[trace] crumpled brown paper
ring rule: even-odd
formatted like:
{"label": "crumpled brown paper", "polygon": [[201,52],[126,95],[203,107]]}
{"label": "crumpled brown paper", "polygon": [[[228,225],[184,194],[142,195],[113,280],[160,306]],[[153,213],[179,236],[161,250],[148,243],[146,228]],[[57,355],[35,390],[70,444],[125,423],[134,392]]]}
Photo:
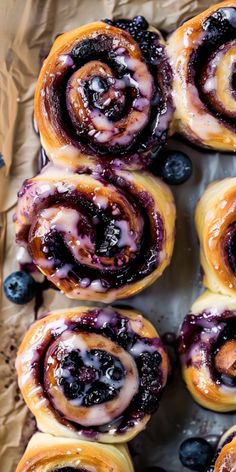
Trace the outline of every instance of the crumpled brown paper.
{"label": "crumpled brown paper", "polygon": [[[0,151],[6,164],[0,170],[0,244],[1,280],[13,271],[18,270],[17,256],[12,219],[18,190],[23,180],[36,172],[39,147],[39,140],[32,128],[33,98],[35,83],[39,71],[41,58],[46,54],[57,34],[74,28],[84,23],[107,17],[132,17],[138,14],[144,15],[150,23],[169,32],[184,21],[217,1],[203,0],[71,0],[67,2],[62,0],[0,0]],[[176,331],[181,320],[200,291],[198,250],[193,222],[193,208],[197,199],[209,181],[236,174],[236,157],[211,152],[207,154],[172,139],[168,147],[183,149],[191,156],[194,164],[194,174],[187,183],[175,189],[177,209],[177,235],[174,256],[171,265],[160,280],[141,294],[124,302],[141,310],[157,327],[161,334],[167,331]],[[179,372],[175,369],[163,397],[160,408],[145,431],[132,443],[131,447],[137,472],[145,465],[160,465],[170,472],[180,472],[184,470],[178,460],[178,446],[182,439],[188,435],[220,434],[224,428],[236,421],[236,416],[210,413],[195,405],[181,382]],[[14,366],[16,350],[22,336],[34,318],[34,301],[23,307],[11,304],[3,295],[1,303],[0,324],[0,471],[13,472],[27,442],[35,427],[34,422],[20,396],[17,386]],[[63,295],[53,290],[47,290],[39,315],[46,310],[78,305],[76,301],[69,300]]]}

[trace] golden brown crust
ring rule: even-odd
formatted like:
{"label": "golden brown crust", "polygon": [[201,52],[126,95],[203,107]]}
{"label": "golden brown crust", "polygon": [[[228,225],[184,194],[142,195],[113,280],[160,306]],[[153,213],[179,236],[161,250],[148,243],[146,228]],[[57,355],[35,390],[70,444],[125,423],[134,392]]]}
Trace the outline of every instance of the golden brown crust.
{"label": "golden brown crust", "polygon": [[225,432],[220,439],[217,450],[217,452],[210,470],[213,472],[222,472],[222,471],[226,472],[235,470],[236,456],[236,426],[234,425]]}
{"label": "golden brown crust", "polygon": [[[235,131],[222,120],[218,119],[219,113],[209,111],[198,91],[199,84],[189,80],[189,70],[194,66],[191,62],[192,55],[198,48],[204,34],[203,22],[216,11],[221,8],[236,7],[236,0],[231,0],[214,5],[200,14],[187,21],[172,34],[168,42],[167,48],[172,64],[174,73],[173,84],[173,97],[176,110],[174,116],[174,121],[173,126],[176,131],[181,133],[194,142],[200,145],[219,150],[226,151],[236,151],[236,136]],[[216,74],[212,81],[207,83],[204,89],[207,97],[208,88],[212,94],[216,92],[217,97],[214,106],[220,108],[221,113],[224,106],[228,112],[235,112],[235,102],[228,90],[228,86],[230,69],[230,64],[227,57],[222,58],[216,69]],[[234,46],[228,55],[232,58],[234,53]]]}
{"label": "golden brown crust", "polygon": [[[170,262],[174,244],[176,211],[172,194],[167,185],[147,172],[134,172],[116,171],[117,179],[127,183],[127,193],[120,187],[88,174],[79,174],[63,171],[53,167],[50,163],[48,168],[24,184],[19,198],[15,221],[15,227],[18,243],[28,247],[34,262],[50,281],[70,298],[105,302],[110,303],[115,300],[132,296],[152,284],[163,272]],[[42,242],[46,234],[50,234],[59,217],[61,227],[63,223],[65,246],[70,247],[75,259],[86,268],[98,269],[98,275],[103,270],[109,274],[108,268],[119,270],[115,257],[119,258],[121,253],[125,270],[134,259],[140,257],[139,247],[142,239],[148,246],[150,241],[154,241],[157,263],[151,272],[142,278],[134,276],[134,281],[123,283],[114,288],[101,286],[102,275],[97,277],[96,283],[91,279],[86,288],[69,274],[67,260],[60,270],[55,270],[52,260],[47,257],[47,253],[42,250]],[[128,241],[125,232],[124,237],[125,250],[118,246],[114,256],[100,257],[98,264],[92,259],[96,256],[93,242],[88,244],[78,230],[75,224],[67,230],[64,226],[72,225],[75,219],[86,216],[86,212],[82,209],[73,206],[73,192],[83,196],[89,203],[92,199],[98,207],[100,212],[105,212],[114,205],[124,213],[122,217],[117,216],[117,222],[128,228]],[[87,225],[95,235],[97,230],[92,218],[89,215]],[[133,234],[135,245],[131,248],[129,242],[129,234]],[[150,202],[147,209],[142,202],[142,195]],[[148,227],[144,227],[142,222],[144,214],[148,221]],[[57,193],[57,206],[50,200]],[[161,248],[158,253],[158,245],[155,241],[159,238]],[[98,206],[104,203],[108,207],[104,209]],[[67,197],[67,207],[63,203]],[[159,216],[161,225],[156,222]],[[68,215],[68,208],[73,210]],[[133,199],[136,207],[133,207]],[[141,218],[138,213],[140,209]],[[59,206],[60,198],[62,202]]]}
{"label": "golden brown crust", "polygon": [[[35,115],[39,130],[42,144],[49,158],[56,164],[76,170],[90,165],[91,161],[101,164],[109,164],[128,169],[136,169],[146,167],[151,161],[151,149],[163,144],[172,114],[172,102],[170,84],[166,77],[171,71],[166,55],[162,37],[158,34],[155,39],[160,47],[160,64],[154,66],[154,73],[151,72],[137,42],[127,31],[102,22],[93,22],[61,35],[56,39],[52,48],[42,67],[36,86],[34,105]],[[91,80],[101,77],[105,88],[96,89],[96,97],[91,92]],[[153,99],[157,87],[156,76],[158,76],[158,91],[163,97],[163,104],[153,105]],[[139,134],[145,146],[141,147],[139,143]],[[155,133],[151,132],[153,125]],[[167,72],[163,74],[165,67]],[[134,93],[130,93],[131,87]]]}
{"label": "golden brown crust", "polygon": [[[100,442],[113,443],[117,443],[130,440],[134,437],[143,429],[150,418],[150,414],[142,414],[134,423],[131,427],[127,427],[125,432],[120,433],[115,430],[111,432],[108,427],[108,432],[98,432],[89,436],[83,428],[75,428],[72,423],[68,420],[68,405],[66,411],[67,417],[63,419],[63,415],[59,415],[47,395],[45,395],[44,387],[38,375],[41,356],[40,352],[46,349],[48,353],[52,344],[54,333],[62,333],[56,339],[64,343],[67,335],[67,326],[77,323],[94,310],[99,310],[98,308],[88,307],[80,307],[68,310],[60,310],[53,312],[46,317],[36,322],[27,332],[19,348],[16,364],[19,385],[26,404],[35,416],[39,429],[43,432],[70,438],[76,438],[95,439]],[[129,320],[130,329],[143,338],[153,339],[158,338],[158,334],[152,324],[138,313],[130,310],[116,310],[117,313]],[[158,347],[154,348],[161,354],[161,367],[163,387],[167,381],[168,365],[168,359],[162,344],[158,340]],[[91,408],[87,408],[86,417],[81,416],[81,412],[74,412],[80,415],[81,420],[85,425],[84,420],[91,418]],[[130,395],[131,380],[135,386],[137,376],[136,369],[129,382],[129,388],[126,395]],[[102,319],[109,317],[111,312],[110,309],[103,309],[101,312]],[[103,339],[103,347],[99,347],[106,351],[107,345],[106,336],[96,336]],[[133,359],[130,352],[126,352],[128,364]],[[101,413],[97,413],[98,417],[105,412],[106,404],[103,405]],[[82,339],[80,339],[80,344],[85,345],[85,340],[82,332]],[[108,337],[110,343],[123,351],[117,344],[111,342]],[[115,413],[107,411],[106,415],[112,414],[115,420]],[[116,356],[120,357],[120,352],[116,351]],[[142,349],[146,350],[146,346],[141,344]],[[73,336],[78,336],[78,329]],[[93,333],[91,330],[91,337],[93,342]],[[65,337],[63,342],[61,335]],[[78,342],[73,339],[73,343]]]}
{"label": "golden brown crust", "polygon": [[[216,358],[213,352],[218,341],[218,337],[222,324],[228,322],[227,320],[236,316],[236,299],[232,297],[217,294],[207,291],[195,301],[189,315],[186,317],[181,329],[180,336],[179,350],[182,369],[182,374],[188,389],[197,403],[204,407],[215,411],[224,412],[235,411],[236,405],[235,386],[224,385],[224,377],[220,380],[216,381],[214,368],[220,375],[222,371],[217,369],[217,365]],[[230,341],[220,344],[218,351],[224,358],[224,370],[227,365],[227,370],[223,374],[229,378],[236,376],[228,368],[228,361],[226,357],[230,355],[231,361],[235,354],[235,344],[231,345],[233,350],[229,353]],[[198,326],[198,331],[196,327],[197,337],[191,334],[191,330],[194,325]],[[228,316],[224,318],[224,312],[228,312]],[[187,349],[185,349],[185,342],[189,343]],[[228,349],[225,352],[225,345],[228,345]],[[186,319],[191,315],[191,320]]]}
{"label": "golden brown crust", "polygon": [[54,437],[48,434],[36,433],[31,439],[23,456],[17,467],[16,472],[32,472],[36,470],[42,472],[59,468],[68,467],[73,467],[84,470],[88,472],[95,467],[97,472],[108,472],[112,469],[115,472],[134,472],[132,462],[127,447],[124,445],[118,446],[104,445],[96,443],[91,443],[75,439],[69,439],[58,437]]}
{"label": "golden brown crust", "polygon": [[213,291],[232,296],[236,295],[236,278],[234,273],[227,258],[226,249],[227,245],[225,239],[229,230],[236,218],[236,210],[235,206],[236,194],[236,178],[232,177],[221,180],[209,185],[201,197],[196,207],[195,218],[195,222],[200,244],[200,259],[204,274],[203,282],[206,287]]}

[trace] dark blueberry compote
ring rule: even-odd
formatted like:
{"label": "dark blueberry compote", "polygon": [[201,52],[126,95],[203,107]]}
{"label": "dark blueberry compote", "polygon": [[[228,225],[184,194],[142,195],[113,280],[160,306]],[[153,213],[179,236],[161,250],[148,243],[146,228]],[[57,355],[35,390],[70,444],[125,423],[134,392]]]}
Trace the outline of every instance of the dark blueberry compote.
{"label": "dark blueberry compote", "polygon": [[[79,169],[83,158],[88,156],[103,165],[134,169],[146,167],[166,140],[173,111],[173,105],[171,92],[172,72],[163,41],[158,32],[149,30],[148,22],[141,15],[129,20],[105,20],[103,27],[101,22],[88,27],[87,35],[78,30],[71,49],[64,53],[65,48],[58,48],[57,53],[53,60],[53,75],[47,72],[52,66],[50,53],[44,64],[45,75],[43,80],[39,79],[36,89],[35,102],[36,115],[40,114],[42,128],[40,132],[46,150],[57,163],[66,157],[67,151]],[[64,157],[53,151],[49,145],[51,133],[59,138],[55,142],[55,148],[61,147],[65,150]],[[50,109],[50,113],[43,114],[39,111],[42,107],[46,110]]]}
{"label": "dark blueberry compote", "polygon": [[137,364],[139,372],[140,378],[140,391],[135,401],[139,409],[144,412],[149,414],[153,413],[157,409],[159,402],[159,398],[162,382],[160,369],[160,365],[162,360],[161,356],[159,352],[151,353],[147,352],[143,352],[137,359]]}
{"label": "dark blueberry compote", "polygon": [[[52,315],[36,322],[45,324],[45,338],[38,339],[32,367],[33,377],[38,386],[42,386],[44,398],[49,409],[54,412],[58,422],[80,432],[84,438],[92,440],[112,434],[133,437],[142,425],[146,424],[150,415],[156,411],[160,400],[161,392],[167,381],[168,369],[168,358],[159,337],[143,337],[142,332],[148,333],[149,327],[144,318],[132,312],[126,316],[110,308],[88,309],[81,313],[76,311],[61,313],[59,317]],[[32,395],[36,395],[38,390],[32,388]],[[38,404],[36,398],[33,407]]]}
{"label": "dark blueberry compote", "polygon": [[236,379],[236,312],[222,308],[226,303],[225,298],[218,295],[218,299],[216,303],[210,293],[205,295],[207,309],[198,315],[190,314],[186,316],[182,325],[180,335],[178,341],[178,348],[184,377],[188,385],[192,386],[191,391],[198,402],[213,410],[222,411],[230,411],[235,409],[234,403],[233,399],[235,395]]}
{"label": "dark blueberry compote", "polygon": [[114,398],[122,387],[125,373],[124,368],[119,360],[104,351],[98,350],[93,350],[85,352],[82,357],[79,351],[74,350],[65,356],[60,365],[60,370],[57,376],[60,385],[66,397],[71,400],[80,399],[82,405],[89,406],[102,403],[110,400]]}
{"label": "dark blueberry compote", "polygon": [[[50,162],[42,170],[40,175],[26,181],[19,193],[19,201],[16,218],[16,239],[19,244],[27,248],[35,264],[56,287],[75,298],[82,296],[84,290],[100,294],[104,302],[106,294],[147,277],[159,267],[168,265],[171,253],[164,260],[162,256],[166,249],[165,245],[168,237],[173,238],[173,231],[168,235],[165,229],[165,222],[160,213],[153,194],[145,190],[139,191],[131,173],[128,179],[109,169],[104,169],[98,174],[84,174],[83,186],[81,174],[66,174],[63,179],[63,171],[55,170]],[[86,192],[85,182],[92,182],[92,189]],[[169,208],[169,201],[163,203]],[[173,204],[171,211],[175,212]],[[174,227],[174,218],[171,223]]]}
{"label": "dark blueberry compote", "polygon": [[233,274],[236,276],[236,222],[233,222],[229,227],[226,232],[222,240],[222,246],[225,260],[227,264],[230,268]]}
{"label": "dark blueberry compote", "polygon": [[200,98],[202,102],[209,112],[216,116],[218,120],[222,121],[228,128],[234,131],[236,130],[235,119],[236,115],[231,106],[227,108],[227,104],[218,95],[218,91],[215,85],[215,77],[218,65],[220,61],[224,61],[224,57],[232,51],[232,59],[229,67],[227,79],[228,84],[227,89],[227,94],[229,94],[235,99],[234,83],[235,61],[235,56],[234,52],[236,37],[236,7],[226,6],[217,9],[210,16],[203,20],[202,25],[203,32],[197,48],[192,53],[188,69],[188,81],[194,83],[197,88]]}

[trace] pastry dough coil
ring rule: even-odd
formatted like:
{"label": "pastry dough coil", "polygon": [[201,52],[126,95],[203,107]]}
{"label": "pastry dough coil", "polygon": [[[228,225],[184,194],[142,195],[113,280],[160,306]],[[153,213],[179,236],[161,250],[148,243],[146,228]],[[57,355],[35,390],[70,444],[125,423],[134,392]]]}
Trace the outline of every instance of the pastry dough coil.
{"label": "pastry dough coil", "polygon": [[218,446],[217,451],[212,462],[210,466],[207,470],[207,472],[223,472],[221,471],[229,472],[227,471],[233,472],[235,471],[236,463],[236,426],[234,425],[225,432],[222,436],[219,442]]}
{"label": "pastry dough coil", "polygon": [[236,292],[236,263],[235,250],[236,226],[235,222],[236,218],[236,177],[224,179],[210,184],[205,191],[199,201],[196,208],[195,217],[196,228],[200,242],[200,259],[204,275],[203,282],[206,287],[215,292],[219,292],[223,294],[235,296]]}
{"label": "pastry dough coil", "polygon": [[63,472],[64,470],[72,472],[90,472],[94,470],[98,472],[110,472],[111,470],[115,472],[134,472],[133,465],[127,447],[124,445],[113,446],[87,442],[76,439],[71,439],[56,437],[56,438],[48,434],[36,433],[31,439],[23,456],[18,465],[16,472],[33,472],[37,471],[44,472]]}
{"label": "pastry dough coil", "polygon": [[26,334],[19,349],[16,364],[19,384],[24,400],[36,418],[38,427],[40,431],[62,437],[77,438],[109,443],[124,442],[133,438],[144,428],[152,413],[157,409],[161,392],[167,381],[168,367],[168,358],[161,341],[154,327],[138,313],[130,310],[119,310],[108,308],[79,307],[72,309],[55,311],[33,324]]}
{"label": "pastry dough coil", "polygon": [[37,176],[24,182],[20,191],[15,219],[16,239],[19,244],[27,248],[37,266],[46,277],[70,298],[108,302],[133,295],[154,282],[169,264],[173,251],[175,219],[175,207],[171,191],[165,184],[147,172],[136,172],[101,170],[94,168],[88,173],[79,174],[56,168],[49,163]]}
{"label": "pastry dough coil", "polygon": [[222,151],[236,151],[236,127],[235,123],[236,113],[235,77],[236,39],[236,2],[234,0],[220,3],[211,7],[199,15],[192,18],[176,30],[169,39],[168,51],[173,69],[173,97],[176,110],[174,118],[174,128],[196,144]]}
{"label": "pastry dough coil", "polygon": [[236,299],[231,297],[213,293],[207,291],[194,302],[190,313],[185,318],[181,327],[178,343],[178,348],[182,370],[183,377],[190,392],[195,400],[204,407],[214,411],[225,412],[235,411],[236,405]]}
{"label": "pastry dough coil", "polygon": [[141,52],[140,45],[127,31],[101,22],[95,22],[61,35],[56,39],[52,48],[42,67],[36,86],[34,109],[42,144],[48,156],[54,163],[75,169],[86,167],[91,160],[104,165],[133,169],[146,167],[150,162],[153,151],[157,151],[166,139],[173,108],[171,93],[171,85],[172,75],[162,39],[156,31],[153,35],[153,48],[155,45],[155,59],[149,64]]}

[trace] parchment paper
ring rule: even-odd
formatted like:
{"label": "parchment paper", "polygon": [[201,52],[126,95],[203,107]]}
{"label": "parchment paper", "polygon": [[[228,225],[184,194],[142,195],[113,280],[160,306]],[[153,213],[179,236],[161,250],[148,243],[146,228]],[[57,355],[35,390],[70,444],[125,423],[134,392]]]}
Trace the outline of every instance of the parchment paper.
{"label": "parchment paper", "polygon": [[[39,70],[40,58],[46,54],[56,34],[69,30],[86,22],[107,17],[131,17],[141,13],[155,26],[170,31],[185,20],[217,1],[203,0],[198,1],[184,0],[69,0],[0,0],[0,150],[6,163],[0,170],[0,259],[2,271],[1,278],[18,269],[16,258],[18,249],[14,241],[14,231],[12,220],[17,191],[25,178],[30,177],[35,173],[40,141],[32,129],[33,97],[35,83]],[[154,285],[137,296],[121,303],[140,309],[156,326],[161,334],[176,331],[183,317],[188,311],[193,301],[201,291],[198,248],[193,220],[193,207],[208,182],[236,174],[236,156],[199,151],[175,138],[169,142],[169,148],[184,150],[191,157],[194,167],[193,175],[187,183],[173,189],[177,206],[177,231],[175,249],[171,265]],[[236,422],[236,415],[210,413],[195,404],[186,390],[180,376],[171,347],[170,354],[173,361],[173,372],[163,396],[159,410],[145,431],[130,445],[137,471],[141,471],[144,466],[158,465],[163,467],[169,472],[180,472],[184,470],[178,459],[178,446],[183,439],[192,435],[219,435],[227,427]],[[16,382],[14,365],[16,350],[22,336],[34,318],[34,301],[23,307],[11,304],[3,295],[0,317],[0,472],[13,472],[30,436],[35,428],[34,421],[20,397]],[[78,305],[78,302],[69,300],[63,295],[53,290],[47,290],[38,316],[46,310]]]}

